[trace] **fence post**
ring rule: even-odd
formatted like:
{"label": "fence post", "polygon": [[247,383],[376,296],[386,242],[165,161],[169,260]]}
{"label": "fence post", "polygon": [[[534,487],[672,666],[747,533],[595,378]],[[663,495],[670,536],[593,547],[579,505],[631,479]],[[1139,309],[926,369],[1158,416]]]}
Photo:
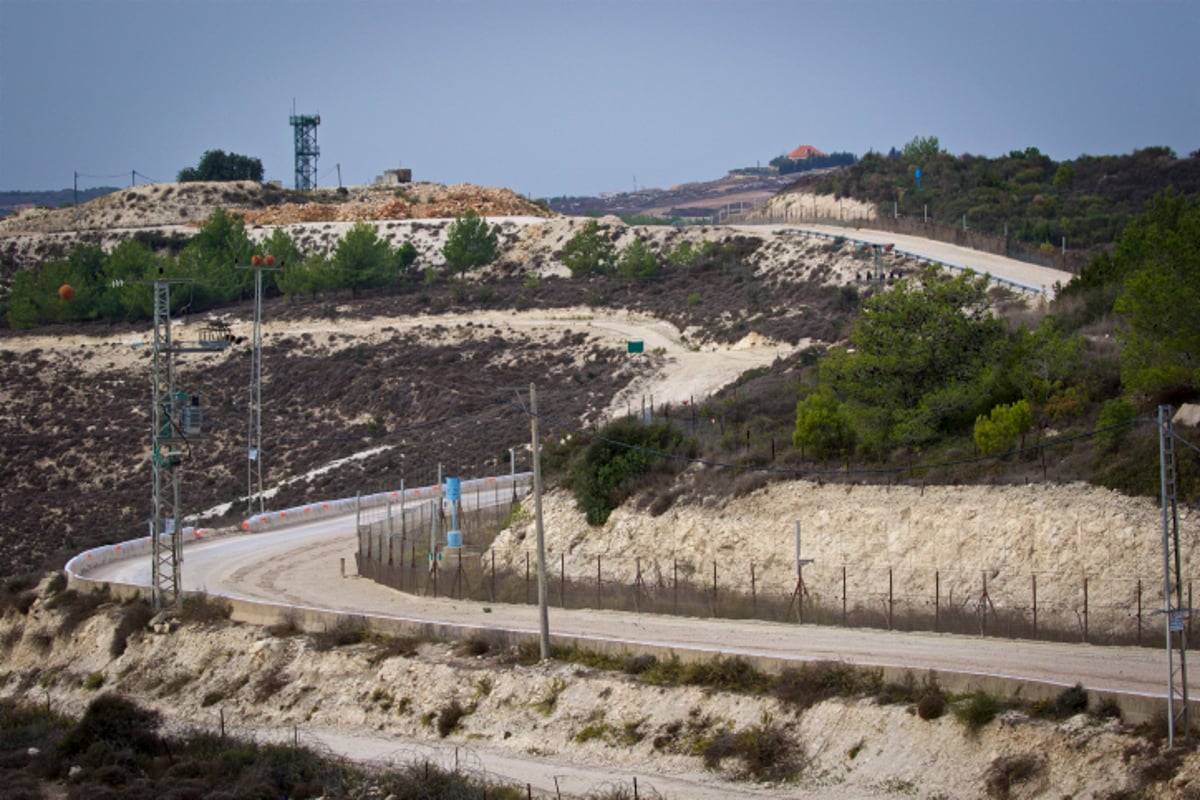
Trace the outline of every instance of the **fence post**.
{"label": "fence post", "polygon": [[678,564],[677,559],[673,559],[673,576],[672,580],[674,613],[678,615]]}
{"label": "fence post", "polygon": [[1140,578],[1137,581],[1137,608],[1136,631],[1136,642],[1139,647],[1142,643],[1142,582]]}
{"label": "fence post", "polygon": [[602,577],[601,572],[601,556],[597,555],[596,561],[597,571],[596,596],[596,608],[599,609],[602,607],[601,592]]}
{"label": "fence post", "polygon": [[842,571],[842,627],[846,627],[847,617],[847,604],[846,589],[847,585],[846,572],[846,568],[843,564]]}
{"label": "fence post", "polygon": [[1032,596],[1033,630],[1032,635],[1035,641],[1038,637],[1038,617],[1037,594],[1037,587],[1036,574],[1031,572]]}
{"label": "fence post", "polygon": [[566,583],[565,574],[565,552],[560,554],[560,606],[565,609],[565,587]]}
{"label": "fence post", "polygon": [[489,598],[490,602],[495,602],[495,550],[491,549],[491,581]]}
{"label": "fence post", "polygon": [[525,573],[525,584],[526,604],[530,604],[530,561],[529,552],[525,551],[525,564],[526,568]]}
{"label": "fence post", "polygon": [[1088,578],[1085,574],[1083,578],[1083,642],[1088,643]]}
{"label": "fence post", "polygon": [[935,569],[935,595],[934,602],[935,609],[934,632],[940,632],[940,571]]}
{"label": "fence post", "polygon": [[981,571],[982,585],[982,592],[980,600],[980,636],[986,636],[988,595],[987,590],[987,575],[986,570]]}
{"label": "fence post", "polygon": [[713,583],[712,606],[712,614],[714,618],[718,616],[718,570],[717,561],[714,559],[713,566]]}
{"label": "fence post", "polygon": [[640,557],[637,557],[635,561],[636,567],[634,587],[634,597],[635,613],[640,613],[640,586],[641,580]]}
{"label": "fence post", "polygon": [[889,566],[888,610],[888,615],[887,622],[888,630],[893,630],[893,605],[894,601],[893,588],[893,568]]}
{"label": "fence post", "polygon": [[756,586],[756,581],[755,566],[752,560],[750,563],[750,571],[752,595],[752,614],[756,619],[757,615]]}
{"label": "fence post", "polygon": [[388,540],[388,547],[387,566],[393,566],[393,531],[392,508],[392,504],[389,499],[386,503],[386,529]]}

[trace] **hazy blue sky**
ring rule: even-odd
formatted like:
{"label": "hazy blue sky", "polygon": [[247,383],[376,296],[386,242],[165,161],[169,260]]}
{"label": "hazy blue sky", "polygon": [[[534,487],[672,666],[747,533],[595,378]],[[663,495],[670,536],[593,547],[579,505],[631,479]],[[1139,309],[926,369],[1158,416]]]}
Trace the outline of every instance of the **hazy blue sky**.
{"label": "hazy blue sky", "polygon": [[0,0],[0,189],[69,188],[74,172],[117,178],[80,178],[80,186],[128,185],[131,169],[156,180],[169,180],[211,148],[261,158],[268,179],[295,181],[290,110],[320,115],[318,183],[336,186],[338,163],[345,184],[367,183],[388,167],[411,167],[415,179],[504,186],[535,196],[586,194],[717,178],[731,168],[763,162],[806,142],[826,151],[880,151],[932,134],[951,152],[995,155],[1034,145],[1058,160],[1166,144],[1182,156],[1200,148],[1200,4],[1193,0],[923,0],[556,0],[440,0]]}

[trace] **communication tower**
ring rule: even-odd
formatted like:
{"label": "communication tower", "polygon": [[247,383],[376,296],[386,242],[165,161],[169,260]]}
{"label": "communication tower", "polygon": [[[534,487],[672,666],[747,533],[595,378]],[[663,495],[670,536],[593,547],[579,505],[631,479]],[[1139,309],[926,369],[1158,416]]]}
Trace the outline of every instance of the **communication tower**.
{"label": "communication tower", "polygon": [[202,331],[200,341],[186,342],[172,340],[170,314],[170,285],[190,282],[191,279],[160,279],[152,282],[154,297],[154,328],[152,374],[152,512],[149,525],[152,550],[152,606],[157,611],[169,608],[180,610],[182,606],[182,586],[180,576],[183,536],[183,515],[181,503],[181,464],[190,444],[200,439],[202,416],[199,396],[177,390],[175,379],[175,355],[185,353],[213,353],[227,348],[231,342],[227,327],[212,326]]}
{"label": "communication tower", "polygon": [[293,108],[293,113],[290,117],[290,123],[294,129],[295,175],[295,189],[300,190],[314,189],[317,185],[317,161],[319,154],[319,148],[317,144],[317,128],[320,123],[320,115],[296,115]]}

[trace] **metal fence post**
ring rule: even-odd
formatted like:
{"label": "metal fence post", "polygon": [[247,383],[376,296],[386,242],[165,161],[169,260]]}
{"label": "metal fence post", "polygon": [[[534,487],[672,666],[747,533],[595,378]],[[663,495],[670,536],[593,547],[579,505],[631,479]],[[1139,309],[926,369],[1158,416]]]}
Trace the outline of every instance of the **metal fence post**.
{"label": "metal fence post", "polygon": [[847,587],[846,568],[843,564],[842,571],[842,627],[846,627],[847,621]]}

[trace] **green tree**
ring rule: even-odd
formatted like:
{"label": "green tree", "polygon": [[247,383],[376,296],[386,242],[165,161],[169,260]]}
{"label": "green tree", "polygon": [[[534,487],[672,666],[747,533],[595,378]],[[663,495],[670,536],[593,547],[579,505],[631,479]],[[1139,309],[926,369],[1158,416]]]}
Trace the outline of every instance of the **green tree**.
{"label": "green tree", "polygon": [[253,278],[251,271],[237,268],[249,264],[255,248],[245,231],[244,222],[240,215],[232,214],[221,208],[213,211],[190,242],[180,253],[176,274],[196,279],[186,296],[175,291],[174,296],[184,298],[197,311],[229,303],[252,294]]}
{"label": "green tree", "polygon": [[1114,307],[1126,323],[1119,339],[1122,345],[1121,378],[1128,391],[1148,394],[1175,390],[1194,391],[1200,388],[1200,274],[1200,198],[1186,199],[1171,190],[1152,200],[1145,214],[1130,223],[1123,232],[1113,259],[1126,276]]}
{"label": "green tree", "polygon": [[981,415],[976,419],[974,431],[974,440],[981,454],[990,455],[1006,451],[1012,447],[1015,442],[1033,427],[1033,418],[1029,403],[1022,399],[1011,404],[995,406],[987,416]]}
{"label": "green tree", "polygon": [[1013,335],[1013,346],[1005,375],[1025,399],[1038,405],[1045,405],[1052,396],[1078,384],[1083,378],[1083,362],[1085,346],[1083,337],[1067,332],[1056,316],[1048,315],[1042,319],[1037,329],[1031,332],[1023,326]]}
{"label": "green tree", "polygon": [[1097,448],[1103,453],[1108,453],[1114,451],[1119,443],[1126,437],[1137,414],[1137,407],[1126,398],[1114,398],[1103,405],[1097,420],[1095,429]]}
{"label": "green tree", "polygon": [[297,295],[312,296],[324,291],[338,288],[339,284],[335,278],[328,258],[323,253],[313,253],[296,262],[287,265],[279,272],[274,274],[276,286],[287,298]]}
{"label": "green tree", "polygon": [[291,235],[283,227],[276,227],[268,237],[261,241],[255,249],[258,255],[270,255],[275,259],[274,270],[264,271],[263,278],[264,288],[276,287],[281,293],[283,290],[280,279],[285,271],[290,271],[301,265],[304,260],[304,255]]}
{"label": "green tree", "polygon": [[499,256],[498,234],[500,229],[496,226],[491,226],[473,210],[468,210],[465,214],[457,218],[449,225],[447,240],[441,251],[449,267],[463,275],[468,271],[494,262]]}
{"label": "green tree", "polygon": [[180,171],[177,176],[178,182],[251,180],[261,182],[263,178],[263,167],[260,159],[220,150],[209,150],[204,153],[197,167],[189,167]]}
{"label": "green tree", "polygon": [[853,452],[855,441],[855,434],[852,422],[830,388],[822,387],[797,403],[795,430],[793,434],[793,442],[801,451],[803,455],[809,447],[814,457],[821,459],[837,456],[846,457]]}
{"label": "green tree", "polygon": [[407,240],[400,245],[396,252],[397,267],[401,270],[406,270],[415,264],[419,254],[417,249],[411,241]]}
{"label": "green tree", "polygon": [[571,467],[568,482],[580,509],[591,526],[604,525],[613,510],[636,491],[641,477],[663,459],[662,453],[675,452],[684,442],[682,433],[669,424],[644,425],[636,421],[622,420],[609,425],[587,447]]}
{"label": "green tree", "polygon": [[128,239],[121,242],[105,259],[103,270],[103,280],[97,291],[100,314],[104,319],[132,321],[151,318],[153,314],[153,291],[151,287],[138,282],[156,278],[160,267],[165,269],[169,259],[158,255],[147,245],[134,239]]}
{"label": "green tree", "polygon": [[904,145],[902,152],[903,160],[910,162],[921,162],[937,156],[942,152],[938,138],[934,136],[923,137],[917,136]]}
{"label": "green tree", "polygon": [[396,258],[387,241],[379,237],[374,226],[364,222],[354,224],[338,242],[334,250],[330,265],[339,286],[347,287],[354,291],[365,289],[381,288],[389,285],[397,278]]}
{"label": "green tree", "polygon": [[623,249],[617,264],[617,271],[621,276],[629,278],[649,278],[657,276],[660,271],[658,259],[652,250],[640,238],[637,238]]}
{"label": "green tree", "polygon": [[977,415],[991,406],[1006,341],[1002,325],[991,313],[986,277],[965,272],[947,280],[937,267],[929,267],[916,278],[900,281],[892,290],[867,299],[850,335],[850,348],[832,348],[820,368],[821,381],[854,406],[855,419],[876,430],[869,438],[882,448],[895,444],[918,446],[942,433],[953,432],[970,424]]}
{"label": "green tree", "polygon": [[602,233],[597,222],[593,220],[588,222],[568,241],[559,255],[560,260],[567,266],[574,278],[585,277],[592,275],[609,275],[614,271],[616,259],[615,248],[606,234]]}

